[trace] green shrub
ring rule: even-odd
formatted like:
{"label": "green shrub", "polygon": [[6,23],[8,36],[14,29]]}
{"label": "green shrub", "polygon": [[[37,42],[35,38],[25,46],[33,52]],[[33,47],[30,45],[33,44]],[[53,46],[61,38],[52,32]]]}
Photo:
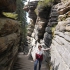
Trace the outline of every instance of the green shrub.
{"label": "green shrub", "polygon": [[35,10],[36,15],[38,15],[38,9],[43,10],[43,8],[51,7],[54,1],[55,0],[41,0],[43,1],[40,0],[38,3],[37,8]]}
{"label": "green shrub", "polygon": [[55,24],[52,28],[52,37],[54,37],[54,33],[56,25]]}
{"label": "green shrub", "polygon": [[55,1],[53,0],[42,0],[44,1],[40,1],[39,0],[38,5],[45,6],[51,6],[51,3]]}

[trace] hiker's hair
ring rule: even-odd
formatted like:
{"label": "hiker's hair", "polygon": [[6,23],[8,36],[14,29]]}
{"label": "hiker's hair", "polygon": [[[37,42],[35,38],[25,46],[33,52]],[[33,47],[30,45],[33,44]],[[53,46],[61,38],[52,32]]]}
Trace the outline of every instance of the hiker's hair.
{"label": "hiker's hair", "polygon": [[38,48],[41,47],[42,49],[42,47],[39,43]]}

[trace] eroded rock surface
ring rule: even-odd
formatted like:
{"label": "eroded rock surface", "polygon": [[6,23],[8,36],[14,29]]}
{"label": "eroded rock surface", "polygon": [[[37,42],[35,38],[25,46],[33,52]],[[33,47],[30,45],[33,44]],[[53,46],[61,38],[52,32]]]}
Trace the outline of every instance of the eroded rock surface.
{"label": "eroded rock surface", "polygon": [[[28,38],[29,45],[31,49],[30,49],[29,53],[31,53],[34,60],[34,56],[33,54],[35,53],[35,49],[37,49],[38,44],[42,44],[42,45],[44,48],[51,47],[51,50],[47,52],[45,52],[45,59],[48,64],[50,67],[51,68],[47,70],[70,70],[70,60],[69,62],[70,56],[70,52],[69,48],[70,50],[69,44],[70,46],[70,0],[63,0],[59,1],[55,0],[55,1],[51,7],[50,8],[46,7],[47,8],[40,7],[38,11],[38,5],[37,8],[38,12],[34,28],[31,28],[34,30],[29,32],[31,32],[29,37]],[[49,14],[48,12],[49,10]]]}
{"label": "eroded rock surface", "polygon": [[16,7],[16,0],[1,0],[0,3],[0,12],[6,12],[4,11],[8,12],[12,12],[15,11]]}
{"label": "eroded rock surface", "polygon": [[58,22],[55,28],[54,35],[54,37],[52,41],[51,48],[52,46],[51,51],[51,66],[52,64],[51,70],[53,69],[56,70],[70,70],[69,66],[70,68],[69,64],[70,64],[69,58],[70,60],[70,58],[69,54],[70,55],[69,51],[70,53],[69,49],[70,39],[69,41],[70,37],[70,34],[69,36],[70,32],[69,28],[70,22],[69,18],[70,20],[69,12],[70,12],[69,8],[70,4],[69,6],[70,1],[69,0],[63,1],[65,0],[62,0],[61,3],[59,3],[56,5],[57,11],[59,14],[58,18]]}
{"label": "eroded rock surface", "polygon": [[0,69],[3,70],[11,70],[12,66],[13,63],[16,58],[18,51],[20,39],[20,26],[18,22],[14,20],[6,18],[0,18]]}

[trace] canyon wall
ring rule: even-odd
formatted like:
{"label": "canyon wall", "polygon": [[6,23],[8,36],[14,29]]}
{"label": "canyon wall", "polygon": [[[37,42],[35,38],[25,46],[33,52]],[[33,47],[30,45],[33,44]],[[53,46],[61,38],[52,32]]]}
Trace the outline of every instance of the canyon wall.
{"label": "canyon wall", "polygon": [[52,66],[50,70],[53,70],[51,69],[56,70],[70,70],[70,60],[69,62],[70,56],[70,45],[69,47],[70,43],[70,1],[69,0],[63,1],[65,0],[62,0],[61,3],[56,4],[58,5],[55,5],[57,9],[57,11],[59,14],[58,19],[58,23],[55,27],[54,34],[54,38],[53,36],[51,47],[52,47],[51,50],[51,64]]}
{"label": "canyon wall", "polygon": [[20,39],[20,26],[18,22],[14,20],[7,18],[0,18],[0,69],[3,70],[10,70],[12,66],[14,61],[16,58],[18,51]]}
{"label": "canyon wall", "polygon": [[14,12],[16,9],[16,0],[4,0],[0,1],[0,17],[1,17],[5,16],[3,14],[3,12]]}
{"label": "canyon wall", "polygon": [[3,70],[12,70],[12,67],[16,58],[18,52],[20,41],[20,36],[21,38],[20,33],[20,23],[18,21],[11,19],[5,17],[7,16],[4,17],[2,13],[6,11],[7,12],[12,12],[16,10],[16,0],[4,0],[0,1],[0,69]]}

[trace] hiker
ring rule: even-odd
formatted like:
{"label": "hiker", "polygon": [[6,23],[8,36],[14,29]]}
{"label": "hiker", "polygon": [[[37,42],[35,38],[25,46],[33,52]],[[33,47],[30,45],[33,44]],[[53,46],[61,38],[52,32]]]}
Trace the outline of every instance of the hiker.
{"label": "hiker", "polygon": [[41,68],[41,64],[43,59],[43,51],[49,50],[50,48],[45,49],[41,47],[43,46],[39,45],[38,44],[38,49],[35,54],[34,66],[34,70],[37,70],[37,66],[39,62],[39,65],[38,70],[42,69]]}

